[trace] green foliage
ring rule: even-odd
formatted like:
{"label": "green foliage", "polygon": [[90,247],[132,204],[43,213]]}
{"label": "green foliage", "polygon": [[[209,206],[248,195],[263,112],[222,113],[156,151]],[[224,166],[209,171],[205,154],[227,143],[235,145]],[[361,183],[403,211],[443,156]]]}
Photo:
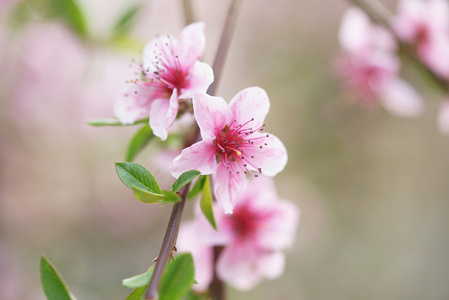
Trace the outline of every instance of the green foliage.
{"label": "green foliage", "polygon": [[212,206],[213,202],[213,198],[210,181],[210,176],[206,176],[202,191],[202,195],[200,203],[200,206],[203,213],[214,229],[218,230],[217,229]]}
{"label": "green foliage", "polygon": [[188,197],[188,199],[190,199],[194,198],[200,194],[203,188],[207,176],[203,175],[199,177],[197,181],[193,187],[189,192]]}
{"label": "green foliage", "polygon": [[183,187],[187,184],[194,180],[196,177],[200,175],[200,172],[196,170],[190,170],[180,175],[178,179],[174,182],[172,189],[173,192],[177,192]]}
{"label": "green foliage", "polygon": [[152,140],[154,136],[152,131],[148,124],[143,127],[136,133],[132,139],[128,148],[127,153],[125,159],[128,162],[132,162],[137,154]]}
{"label": "green foliage", "polygon": [[146,286],[135,289],[126,299],[127,300],[142,300],[144,297],[146,290],[147,287]]}
{"label": "green foliage", "polygon": [[189,252],[178,256],[173,260],[169,264],[161,279],[159,294],[160,295],[159,300],[177,300],[181,299],[188,294],[191,288],[193,282],[194,272],[194,265],[192,256]]}
{"label": "green foliage", "polygon": [[44,292],[48,300],[74,300],[69,291],[64,281],[61,276],[53,265],[47,260],[45,256],[41,256],[40,269],[41,281]]}
{"label": "green foliage", "polygon": [[162,190],[163,195],[157,194],[155,194],[134,186],[132,186],[133,192],[134,192],[134,196],[140,201],[144,203],[159,203],[163,204],[170,203],[176,203],[180,201],[181,200],[179,196],[177,194],[170,191]]}
{"label": "green foliage", "polygon": [[118,119],[114,118],[102,118],[98,119],[94,119],[87,122],[87,124],[93,126],[97,127],[104,126],[131,126],[149,122],[149,119],[147,118],[142,119],[138,120],[133,123],[129,124],[122,124]]}
{"label": "green foliage", "polygon": [[125,35],[129,32],[134,24],[139,11],[140,10],[142,5],[139,3],[132,5],[119,17],[112,30],[115,37],[116,35],[117,37]]}
{"label": "green foliage", "polygon": [[119,177],[124,184],[131,189],[136,188],[142,189],[144,191],[157,195],[163,196],[163,193],[158,184],[153,176],[146,168],[141,165],[137,163],[124,162],[122,163],[116,163],[116,170]]}
{"label": "green foliage", "polygon": [[79,36],[83,37],[87,37],[88,33],[86,20],[79,4],[77,0],[54,0],[50,3],[56,11],[57,15],[63,18],[66,22]]}
{"label": "green foliage", "polygon": [[122,283],[123,286],[134,289],[142,287],[146,287],[149,283],[153,274],[154,269],[154,265],[150,267],[148,271],[142,274],[136,275],[132,277],[123,280]]}

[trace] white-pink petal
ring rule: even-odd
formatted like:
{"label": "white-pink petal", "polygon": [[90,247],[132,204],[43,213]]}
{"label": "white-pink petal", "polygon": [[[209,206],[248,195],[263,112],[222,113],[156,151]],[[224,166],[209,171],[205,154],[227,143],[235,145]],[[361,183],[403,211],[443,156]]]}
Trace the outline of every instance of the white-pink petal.
{"label": "white-pink petal", "polygon": [[168,129],[175,119],[178,111],[178,102],[177,91],[178,90],[174,89],[170,99],[165,98],[155,99],[151,105],[150,116],[150,127],[152,128],[154,135],[158,136],[162,141],[166,140],[168,133]]}
{"label": "white-pink petal", "polygon": [[187,66],[192,66],[195,62],[199,60],[203,54],[205,47],[205,37],[204,33],[205,25],[203,22],[197,22],[189,25],[182,30],[180,34],[180,44],[178,54],[181,61]]}
{"label": "white-pink petal", "polygon": [[217,201],[219,206],[223,208],[225,214],[232,214],[233,210],[243,186],[244,176],[242,172],[238,173],[234,172],[231,172],[221,164],[218,164],[214,178],[214,190]]}
{"label": "white-pink petal", "polygon": [[229,107],[232,113],[233,117],[237,122],[237,124],[243,124],[250,120],[254,119],[249,125],[255,130],[263,125],[264,120],[269,110],[270,106],[269,100],[268,96],[264,90],[258,87],[251,87],[245,89],[241,91],[235,96],[233,98],[229,104]]}
{"label": "white-pink petal", "polygon": [[395,78],[385,83],[379,93],[380,98],[383,105],[386,109],[392,113],[400,116],[409,117],[413,117],[418,115],[422,113],[424,109],[424,105],[420,96],[417,92],[410,84],[403,80],[399,78]]}
{"label": "white-pink petal", "polygon": [[353,53],[365,50],[370,44],[369,37],[370,39],[370,23],[368,18],[364,12],[360,9],[356,8],[350,8],[344,14],[340,28],[339,35],[339,40],[340,44],[345,50]]}
{"label": "white-pink petal", "polygon": [[200,129],[203,140],[211,139],[215,139],[217,131],[223,129],[225,124],[229,123],[230,115],[230,111],[227,104],[223,98],[210,96],[204,93],[197,93],[193,95],[193,103],[194,115]]}
{"label": "white-pink petal", "polygon": [[151,104],[153,100],[151,93],[143,88],[139,85],[135,84],[131,84],[122,94],[117,100],[114,106],[114,113],[119,120],[123,124],[129,124],[133,123],[139,119],[147,117],[150,111]]}
{"label": "white-pink petal", "polygon": [[197,61],[190,70],[189,73],[186,84],[181,90],[181,95],[179,95],[179,99],[192,98],[194,93],[201,92],[206,92],[211,83],[214,81],[214,76],[212,68],[208,64],[201,62]]}
{"label": "white-pink petal", "polygon": [[214,173],[217,165],[216,161],[215,152],[215,147],[211,142],[205,141],[200,142],[196,143],[189,147],[184,149],[179,156],[175,158],[170,168],[170,172],[176,179],[183,173],[190,170],[195,170],[200,171],[202,175],[206,175]]}

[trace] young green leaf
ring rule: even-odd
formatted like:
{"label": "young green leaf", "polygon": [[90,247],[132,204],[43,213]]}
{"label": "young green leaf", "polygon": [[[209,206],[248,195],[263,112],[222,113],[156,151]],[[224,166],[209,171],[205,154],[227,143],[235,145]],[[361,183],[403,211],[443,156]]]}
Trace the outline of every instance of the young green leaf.
{"label": "young green leaf", "polygon": [[161,282],[159,292],[159,300],[178,300],[187,295],[191,287],[193,282],[194,272],[194,265],[192,256],[189,252],[178,256],[172,261],[169,264],[161,279]]}
{"label": "young green leaf", "polygon": [[180,201],[181,200],[179,196],[177,194],[170,191],[164,190],[162,191],[162,195],[149,192],[148,191],[135,186],[132,186],[133,192],[134,192],[134,196],[140,201],[144,203],[160,203],[164,204],[169,203],[176,203]]}
{"label": "young green leaf", "polygon": [[134,122],[135,123],[127,124],[122,124],[118,119],[114,118],[102,118],[98,119],[94,119],[86,122],[88,123],[86,124],[97,127],[104,126],[131,126],[140,124],[144,123],[148,123],[148,118],[141,119]]}
{"label": "young green leaf", "polygon": [[130,31],[137,16],[141,8],[141,3],[137,3],[129,7],[119,18],[115,24],[113,28],[114,37],[115,36],[120,36],[124,35]]}
{"label": "young green leaf", "polygon": [[132,162],[136,155],[151,141],[154,136],[152,131],[148,124],[143,127],[136,133],[132,139],[127,152],[125,160],[128,162]]}
{"label": "young green leaf", "polygon": [[207,176],[203,175],[201,176],[200,176],[193,187],[189,192],[188,197],[187,199],[189,200],[193,198],[194,198],[200,194],[202,190]]}
{"label": "young green leaf", "polygon": [[151,279],[154,269],[154,264],[147,272],[125,279],[122,281],[122,285],[128,288],[137,289],[135,288],[145,287],[148,285]]}
{"label": "young green leaf", "polygon": [[179,176],[179,177],[174,183],[172,189],[172,191],[176,193],[177,192],[184,186],[192,181],[198,176],[200,175],[200,172],[196,170],[191,170],[186,172],[185,172]]}
{"label": "young green leaf", "polygon": [[124,184],[128,187],[132,189],[137,188],[155,195],[163,196],[163,193],[158,184],[153,176],[146,168],[139,164],[127,162],[121,163],[116,163],[116,170],[119,177]]}
{"label": "young green leaf", "polygon": [[214,229],[218,230],[217,229],[212,206],[213,202],[213,198],[211,189],[210,178],[209,176],[206,176],[205,182],[203,187],[201,200],[200,202],[200,206],[203,213]]}
{"label": "young green leaf", "polygon": [[64,281],[61,276],[53,265],[47,260],[45,256],[41,256],[40,267],[41,281],[44,292],[48,300],[74,300],[69,291]]}
{"label": "young green leaf", "polygon": [[86,21],[78,1],[74,0],[54,0],[53,3],[61,17],[63,17],[68,24],[79,36],[83,37],[87,37],[87,26]]}
{"label": "young green leaf", "polygon": [[143,297],[146,291],[146,286],[135,289],[126,299],[127,300],[141,300]]}

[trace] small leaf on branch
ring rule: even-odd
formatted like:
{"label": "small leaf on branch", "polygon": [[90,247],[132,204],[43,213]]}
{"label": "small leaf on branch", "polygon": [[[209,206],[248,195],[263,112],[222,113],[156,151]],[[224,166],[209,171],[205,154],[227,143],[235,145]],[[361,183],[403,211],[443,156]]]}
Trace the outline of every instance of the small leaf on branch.
{"label": "small leaf on branch", "polygon": [[190,191],[187,199],[189,200],[193,198],[194,198],[200,194],[203,188],[207,176],[203,175],[201,176],[200,176],[193,187]]}
{"label": "small leaf on branch", "polygon": [[137,188],[152,194],[156,195],[163,196],[163,193],[158,184],[153,176],[146,168],[139,164],[135,163],[127,162],[121,163],[116,163],[116,170],[119,177],[124,184],[128,187],[132,189]]}
{"label": "small leaf on branch", "polygon": [[127,152],[125,160],[128,162],[132,162],[137,154],[151,141],[154,136],[152,131],[148,124],[143,127],[136,133],[132,139],[128,149]]}
{"label": "small leaf on branch", "polygon": [[154,266],[150,267],[148,271],[142,274],[139,274],[129,278],[123,280],[122,283],[123,286],[134,289],[142,287],[146,287],[150,281],[154,270]]}
{"label": "small leaf on branch", "polygon": [[135,289],[126,299],[127,300],[139,300],[143,299],[143,297],[145,293],[147,287],[146,286]]}
{"label": "small leaf on branch", "polygon": [[40,267],[41,281],[44,292],[48,300],[73,300],[75,299],[70,293],[66,284],[54,266],[47,260],[45,256],[41,256]]}
{"label": "small leaf on branch", "polygon": [[200,172],[196,170],[191,170],[186,172],[185,172],[179,176],[179,177],[174,183],[172,189],[172,191],[176,193],[177,192],[184,186],[192,181],[199,175],[200,175]]}
{"label": "small leaf on branch", "polygon": [[88,121],[87,122],[88,125],[99,127],[100,126],[131,126],[144,123],[147,123],[149,119],[147,118],[142,119],[138,120],[133,123],[127,124],[122,124],[118,119],[114,118],[101,118],[99,119],[95,119]]}
{"label": "small leaf on branch", "polygon": [[217,230],[216,224],[213,211],[213,198],[211,188],[210,180],[210,176],[206,176],[202,191],[202,195],[200,203],[200,206],[203,213],[214,229]]}
{"label": "small leaf on branch", "polygon": [[189,293],[191,287],[194,280],[194,265],[192,256],[189,252],[178,256],[173,260],[169,263],[168,267],[162,276],[159,293],[159,300],[176,300],[180,299]]}
{"label": "small leaf on branch", "polygon": [[140,9],[142,5],[140,2],[129,7],[119,18],[115,24],[113,28],[114,35],[117,36],[121,36],[127,34],[131,29]]}
{"label": "small leaf on branch", "polygon": [[170,191],[164,190],[162,195],[149,192],[148,191],[135,186],[132,186],[133,192],[134,192],[134,196],[140,201],[144,203],[159,203],[163,204],[170,203],[176,203],[180,201],[181,199],[177,194]]}

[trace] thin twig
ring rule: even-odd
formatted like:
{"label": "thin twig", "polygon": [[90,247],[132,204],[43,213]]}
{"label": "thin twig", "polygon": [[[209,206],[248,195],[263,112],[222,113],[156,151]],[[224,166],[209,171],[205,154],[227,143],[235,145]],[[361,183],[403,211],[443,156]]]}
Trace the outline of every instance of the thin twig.
{"label": "thin twig", "polygon": [[186,26],[194,22],[195,21],[195,17],[193,12],[191,0],[182,0],[185,19]]}
{"label": "thin twig", "polygon": [[[224,284],[218,277],[215,271],[216,268],[214,266],[214,270],[212,282],[210,283],[209,288],[212,298],[212,300],[225,300],[226,298],[226,292]],[[213,256],[214,264],[212,265],[216,266],[216,265],[218,258],[224,247],[222,246],[217,246],[213,247]]]}
{"label": "thin twig", "polygon": [[166,265],[172,254],[176,241],[179,230],[180,223],[183,211],[187,197],[190,187],[190,183],[182,188],[179,193],[181,193],[181,201],[173,206],[173,208],[166,231],[159,255],[157,259],[153,274],[149,285],[145,299],[152,300],[156,299],[158,289],[162,273]]}
{"label": "thin twig", "polygon": [[381,25],[388,30],[394,36],[398,43],[400,51],[404,54],[407,59],[414,64],[420,74],[429,79],[444,93],[448,93],[448,87],[447,82],[429,68],[418,58],[416,56],[413,50],[409,46],[402,42],[395,32],[391,26],[391,22],[393,15],[381,2],[374,0],[348,0],[358,6],[368,14],[373,21]]}
{"label": "thin twig", "polygon": [[237,19],[238,8],[241,2],[240,0],[232,0],[229,6],[225,22],[216,54],[213,65],[214,75],[215,78],[213,83],[209,87],[207,91],[208,95],[214,95],[216,92],[223,71],[224,65],[234,31]]}

